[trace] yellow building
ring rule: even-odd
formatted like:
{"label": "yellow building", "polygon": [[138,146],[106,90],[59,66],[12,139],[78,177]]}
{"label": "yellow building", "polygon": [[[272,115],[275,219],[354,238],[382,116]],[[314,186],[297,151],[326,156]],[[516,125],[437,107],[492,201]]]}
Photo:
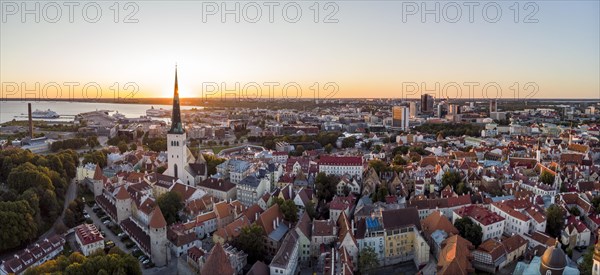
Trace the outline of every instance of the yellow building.
{"label": "yellow building", "polygon": [[388,265],[406,261],[414,260],[416,265],[419,266],[426,264],[429,260],[429,246],[421,235],[421,226],[417,208],[403,208],[405,209],[390,210],[382,212],[385,247],[384,252],[384,265]]}

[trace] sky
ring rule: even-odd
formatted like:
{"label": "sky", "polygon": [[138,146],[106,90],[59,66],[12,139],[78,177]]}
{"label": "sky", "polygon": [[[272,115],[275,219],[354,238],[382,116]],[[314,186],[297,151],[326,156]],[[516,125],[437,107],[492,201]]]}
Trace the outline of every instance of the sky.
{"label": "sky", "polygon": [[2,2],[0,26],[0,81],[2,85],[2,98],[39,96],[43,98],[92,97],[171,97],[173,92],[174,68],[178,65],[180,93],[182,97],[218,97],[391,98],[416,97],[425,92],[444,98],[583,98],[600,99],[600,1],[479,2],[410,1],[336,1],[257,2],[239,1],[213,2],[187,1],[149,1],[134,2],[100,1],[69,6],[68,2]]}

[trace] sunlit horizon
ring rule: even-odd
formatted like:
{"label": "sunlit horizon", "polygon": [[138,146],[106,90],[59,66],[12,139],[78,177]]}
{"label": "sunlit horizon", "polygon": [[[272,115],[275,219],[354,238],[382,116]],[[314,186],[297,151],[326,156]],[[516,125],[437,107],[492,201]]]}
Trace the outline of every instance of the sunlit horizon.
{"label": "sunlit horizon", "polygon": [[[297,92],[289,90],[286,96],[281,87],[296,83],[303,89],[300,98],[417,98],[419,94],[406,96],[406,83],[425,83],[424,93],[437,83],[441,86],[433,92],[438,98],[457,97],[454,90],[443,91],[442,87],[455,83],[462,86],[462,98],[487,96],[479,89],[469,96],[464,83],[478,82],[480,88],[490,83],[498,83],[501,90],[499,98],[600,98],[600,24],[597,1],[560,1],[538,2],[537,23],[513,22],[508,3],[502,2],[504,14],[499,22],[493,24],[478,19],[473,23],[463,20],[457,23],[422,21],[415,17],[404,23],[401,18],[401,2],[386,1],[374,3],[364,1],[338,2],[337,23],[313,23],[308,3],[298,2],[305,6],[305,20],[295,23],[261,21],[257,23],[222,21],[215,17],[203,23],[200,2],[179,2],[176,6],[160,1],[138,2],[137,23],[115,23],[108,19],[95,23],[61,21],[55,24],[44,22],[22,22],[16,17],[7,17],[5,23],[0,23],[0,76],[2,84],[2,98],[23,98],[22,93],[40,83],[40,90],[49,83],[58,83],[63,87],[61,98],[69,98],[64,83],[75,82],[80,84],[75,97],[85,97],[81,87],[89,83],[97,83],[102,89],[101,98],[114,98],[118,86],[119,96],[132,91],[124,86],[133,82],[139,89],[135,98],[168,98],[172,96],[175,62],[179,67],[179,81],[181,98],[219,98],[222,91],[210,95],[203,86],[223,83],[239,97],[244,97],[243,86],[276,82],[279,86],[272,95],[263,89],[263,98],[297,98]],[[5,83],[25,83],[26,88],[14,94]],[[540,89],[534,93],[524,89],[527,83],[535,83]],[[338,86],[337,92],[323,89],[329,82]],[[107,18],[111,19],[108,3],[102,3]],[[53,89],[46,97],[59,96]],[[234,88],[236,82],[241,84],[239,89]]]}

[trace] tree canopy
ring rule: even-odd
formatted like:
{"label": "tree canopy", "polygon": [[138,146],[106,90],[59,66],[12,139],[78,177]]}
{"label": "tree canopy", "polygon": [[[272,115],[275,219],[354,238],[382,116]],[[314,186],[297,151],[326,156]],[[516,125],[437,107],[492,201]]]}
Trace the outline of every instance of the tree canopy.
{"label": "tree canopy", "polygon": [[564,225],[564,214],[562,210],[557,204],[553,204],[548,208],[546,210],[547,221],[546,232],[552,237],[559,237],[562,229]]}
{"label": "tree canopy", "polygon": [[372,247],[369,246],[362,249],[359,254],[359,263],[360,272],[365,275],[367,270],[372,269],[379,266],[379,261],[377,257],[377,255],[375,251]]}
{"label": "tree canopy", "polygon": [[293,200],[284,200],[278,197],[274,198],[274,202],[278,204],[280,208],[284,215],[284,220],[294,223],[294,222],[298,221],[298,217],[297,213],[298,209],[296,205]]}
{"label": "tree canopy", "polygon": [[327,175],[322,172],[317,174],[315,181],[316,190],[317,198],[320,200],[324,200],[327,202],[331,201],[335,195],[337,190],[336,189],[337,183],[339,182],[336,176],[332,175]]}
{"label": "tree canopy", "polygon": [[180,195],[174,191],[170,191],[165,193],[158,197],[157,202],[164,217],[168,225],[170,225],[177,221],[179,221],[179,217],[178,212],[183,209],[184,204]]}
{"label": "tree canopy", "polygon": [[455,220],[454,226],[459,230],[460,236],[468,240],[476,247],[481,244],[482,240],[482,228],[478,225],[473,222],[470,218],[466,217]]}
{"label": "tree canopy", "polygon": [[355,146],[356,142],[356,138],[352,136],[350,137],[344,138],[342,141],[342,148],[353,148]]}
{"label": "tree canopy", "polygon": [[95,253],[87,257],[78,252],[73,252],[69,257],[62,255],[55,259],[47,261],[41,265],[27,269],[24,274],[28,275],[39,274],[54,274],[58,273],[67,275],[74,274],[127,274],[142,275],[140,265],[135,257],[113,248],[107,255],[102,252]]}
{"label": "tree canopy", "polygon": [[545,170],[541,173],[540,177],[540,181],[546,184],[551,185],[554,183],[555,177],[554,175],[553,175],[549,172]]}
{"label": "tree canopy", "polygon": [[247,262],[251,265],[260,260],[264,260],[265,256],[264,235],[264,230],[259,226],[255,224],[247,227],[242,228],[240,235],[233,240],[232,245],[242,250],[248,254]]}
{"label": "tree canopy", "polygon": [[11,249],[28,242],[47,230],[52,226],[61,212],[66,191],[70,180],[75,176],[78,159],[77,153],[72,150],[64,150],[57,153],[44,156],[34,154],[27,150],[15,149],[0,150],[0,183],[5,184],[6,188],[0,189],[0,220],[4,222],[0,223],[0,252]]}
{"label": "tree canopy", "polygon": [[452,190],[456,190],[461,180],[459,172],[453,171],[446,171],[442,176],[442,187],[444,188],[449,185],[454,189]]}

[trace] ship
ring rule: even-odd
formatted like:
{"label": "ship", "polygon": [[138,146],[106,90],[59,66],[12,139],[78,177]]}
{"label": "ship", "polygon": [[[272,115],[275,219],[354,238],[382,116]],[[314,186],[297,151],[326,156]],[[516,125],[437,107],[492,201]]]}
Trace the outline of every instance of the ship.
{"label": "ship", "polygon": [[152,105],[151,108],[147,110],[146,111],[146,115],[150,117],[162,117],[166,115],[169,115],[169,111],[162,108],[158,109],[155,109]]}
{"label": "ship", "polygon": [[45,111],[36,109],[36,110],[32,112],[32,118],[42,118],[46,119],[59,118],[60,116],[59,114],[49,109]]}

